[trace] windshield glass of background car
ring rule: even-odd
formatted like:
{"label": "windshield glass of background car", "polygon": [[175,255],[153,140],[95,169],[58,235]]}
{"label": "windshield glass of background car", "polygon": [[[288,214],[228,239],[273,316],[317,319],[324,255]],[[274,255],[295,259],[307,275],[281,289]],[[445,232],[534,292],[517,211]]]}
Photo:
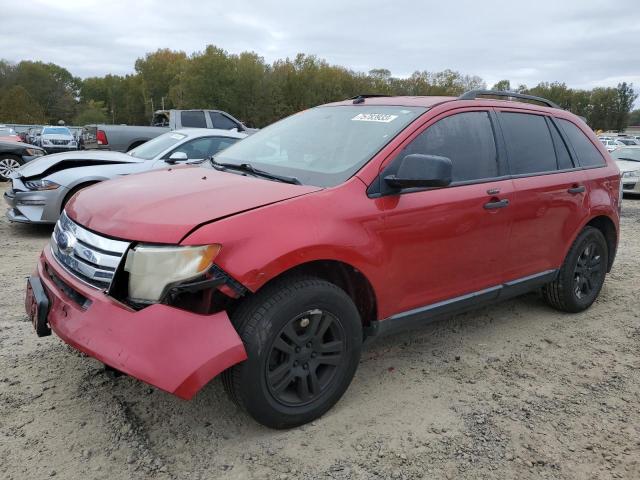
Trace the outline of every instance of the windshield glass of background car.
{"label": "windshield glass of background car", "polygon": [[615,150],[611,153],[612,157],[616,159],[635,161],[640,162],[640,148],[626,148],[622,147]]}
{"label": "windshield glass of background car", "polygon": [[301,183],[324,187],[335,186],[347,180],[375,155],[383,147],[414,120],[427,110],[421,107],[378,106],[348,106],[318,107],[295,114],[256,133],[216,155],[216,161],[237,164],[248,163],[255,167],[271,173],[296,177]]}
{"label": "windshield glass of background car", "polygon": [[163,152],[185,139],[187,135],[173,132],[168,132],[170,133],[163,134],[129,151],[128,154],[136,158],[147,160],[155,158]]}
{"label": "windshield glass of background car", "polygon": [[47,135],[48,134],[56,134],[67,135],[71,135],[71,133],[69,129],[65,127],[54,127],[50,128],[46,128],[43,130],[43,134]]}

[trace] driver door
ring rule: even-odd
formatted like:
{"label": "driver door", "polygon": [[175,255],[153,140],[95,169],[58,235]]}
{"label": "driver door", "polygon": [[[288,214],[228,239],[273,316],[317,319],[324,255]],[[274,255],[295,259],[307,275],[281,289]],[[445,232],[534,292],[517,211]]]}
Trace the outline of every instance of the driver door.
{"label": "driver door", "polygon": [[503,176],[504,168],[500,161],[490,111],[457,111],[453,114],[445,114],[406,144],[393,161],[398,160],[409,154],[437,155],[449,158],[453,166],[452,183],[447,187],[407,191],[383,197],[385,215],[382,235],[389,260],[388,272],[391,297],[396,299],[395,311],[382,313],[392,315],[489,289],[489,295],[493,294],[492,288],[500,285],[503,280],[504,255],[507,251],[512,216],[514,191],[512,181]]}

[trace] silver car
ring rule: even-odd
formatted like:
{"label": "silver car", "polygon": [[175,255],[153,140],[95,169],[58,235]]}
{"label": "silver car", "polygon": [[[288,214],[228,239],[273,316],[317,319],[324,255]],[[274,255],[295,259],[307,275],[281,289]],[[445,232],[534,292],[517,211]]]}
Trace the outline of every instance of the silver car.
{"label": "silver car", "polygon": [[231,130],[199,129],[182,129],[163,134],[126,153],[106,151],[79,151],[47,155],[24,165],[11,175],[12,188],[4,193],[4,197],[9,206],[7,213],[8,219],[15,222],[44,224],[55,223],[67,202],[76,192],[93,184],[120,176],[143,172],[154,169],[164,168],[177,163],[198,163],[248,135]]}
{"label": "silver car", "polygon": [[623,188],[623,193],[640,195],[640,146],[626,146],[624,147],[620,147],[610,153],[621,171],[621,177]]}
{"label": "silver car", "polygon": [[68,127],[60,126],[47,126],[43,128],[39,138],[39,145],[49,153],[63,152],[77,150],[78,148],[78,143]]}

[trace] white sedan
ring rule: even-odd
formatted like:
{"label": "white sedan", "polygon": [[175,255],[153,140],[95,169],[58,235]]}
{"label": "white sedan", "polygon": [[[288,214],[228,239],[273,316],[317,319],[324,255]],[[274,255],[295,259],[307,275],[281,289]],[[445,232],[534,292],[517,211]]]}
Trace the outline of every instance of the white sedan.
{"label": "white sedan", "polygon": [[640,146],[625,146],[615,149],[611,154],[612,158],[614,158],[622,174],[623,193],[632,194],[640,194]]}
{"label": "white sedan", "polygon": [[166,168],[177,163],[197,163],[201,162],[248,135],[232,130],[200,129],[175,130],[159,136],[125,153],[95,150],[87,150],[47,155],[27,163],[11,174],[12,188],[4,193],[4,197],[9,206],[7,216],[10,221],[25,223],[55,223],[67,202],[76,192],[93,184],[120,176],[134,174],[156,169]]}

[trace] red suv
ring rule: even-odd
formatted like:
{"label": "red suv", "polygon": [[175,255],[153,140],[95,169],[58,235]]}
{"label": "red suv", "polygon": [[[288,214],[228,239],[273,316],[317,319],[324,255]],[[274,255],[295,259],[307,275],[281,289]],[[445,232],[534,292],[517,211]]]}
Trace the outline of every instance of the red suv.
{"label": "red suv", "polygon": [[565,312],[581,312],[594,302],[613,263],[619,235],[620,173],[605,149],[581,119],[544,99],[503,92],[473,91],[458,98],[364,96],[303,111],[263,129],[198,166],[180,166],[111,181],[83,190],[69,203],[28,282],[26,307],[40,336],[54,331],[66,342],[111,367],[187,400],[219,373],[230,396],[261,423],[278,429],[310,422],[331,408],[346,390],[358,365],[363,339],[413,326],[539,288],[550,305]]}

